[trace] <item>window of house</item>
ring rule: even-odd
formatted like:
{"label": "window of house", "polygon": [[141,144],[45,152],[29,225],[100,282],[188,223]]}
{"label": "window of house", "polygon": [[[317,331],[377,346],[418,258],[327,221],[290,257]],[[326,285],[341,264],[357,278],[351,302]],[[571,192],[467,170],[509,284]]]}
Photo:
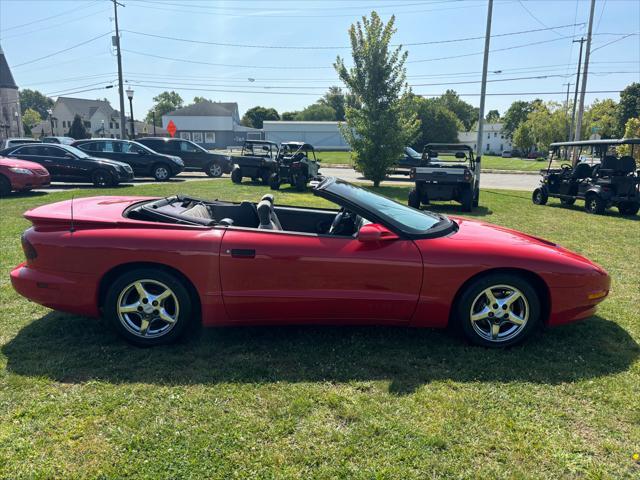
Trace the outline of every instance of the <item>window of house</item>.
{"label": "window of house", "polygon": [[504,139],[504,135],[500,135],[502,136],[499,138]]}
{"label": "window of house", "polygon": [[83,123],[86,129],[87,128],[91,128],[91,123],[88,121],[84,121]]}
{"label": "window of house", "polygon": [[197,143],[203,143],[203,136],[202,132],[193,132],[193,141]]}
{"label": "window of house", "polygon": [[497,138],[497,133],[494,132],[494,138]]}
{"label": "window of house", "polygon": [[180,132],[180,138],[187,140],[191,140],[191,133],[189,132]]}
{"label": "window of house", "polygon": [[205,143],[215,143],[215,132],[205,132]]}
{"label": "window of house", "polygon": [[113,129],[113,122],[109,122],[109,128],[112,129]]}
{"label": "window of house", "polygon": [[487,133],[487,138],[490,139],[490,133]]}
{"label": "window of house", "polygon": [[503,148],[503,144],[500,144],[500,149],[502,152]]}
{"label": "window of house", "polygon": [[486,148],[488,150],[490,150],[490,145],[488,142]]}

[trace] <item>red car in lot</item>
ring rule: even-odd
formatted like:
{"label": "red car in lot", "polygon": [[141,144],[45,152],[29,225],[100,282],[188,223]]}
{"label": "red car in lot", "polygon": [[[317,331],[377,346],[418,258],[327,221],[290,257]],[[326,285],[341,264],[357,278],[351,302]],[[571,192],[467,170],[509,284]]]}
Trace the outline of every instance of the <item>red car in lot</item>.
{"label": "red car in lot", "polygon": [[50,183],[50,176],[48,171],[40,165],[33,162],[8,158],[0,156],[0,196],[4,196],[14,191],[27,191],[35,188],[48,186]]}
{"label": "red car in lot", "polygon": [[11,272],[12,285],[23,296],[54,309],[90,317],[104,316],[124,338],[142,346],[176,341],[190,322],[200,318],[204,326],[309,324],[392,325],[419,327],[444,327],[453,323],[475,344],[493,347],[512,345],[526,339],[540,324],[557,325],[591,316],[610,290],[610,278],[604,270],[587,259],[549,241],[487,223],[417,210],[334,178],[324,178],[312,192],[338,205],[336,209],[275,206],[271,194],[256,202],[207,201],[184,196],[160,198],[124,197],[92,197],[69,201],[34,208],[24,215],[34,225],[24,232],[22,240],[26,261]]}

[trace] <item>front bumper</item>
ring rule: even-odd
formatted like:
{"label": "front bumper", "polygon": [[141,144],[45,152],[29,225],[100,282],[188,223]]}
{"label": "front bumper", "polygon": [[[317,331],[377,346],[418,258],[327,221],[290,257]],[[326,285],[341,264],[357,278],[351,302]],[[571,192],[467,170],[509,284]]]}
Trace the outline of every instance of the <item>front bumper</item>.
{"label": "front bumper", "polygon": [[554,287],[550,288],[550,297],[551,303],[550,315],[548,321],[549,326],[561,325],[590,317],[596,312],[597,305],[606,299],[610,291],[611,285],[611,280],[607,273],[603,271],[598,275],[592,275],[588,277],[586,284],[578,287]]}
{"label": "front bumper", "polygon": [[95,282],[95,276],[91,275],[63,272],[52,272],[37,270],[29,267],[23,262],[10,273],[12,286],[19,294],[32,301],[50,308],[83,316],[99,317],[99,310],[97,304],[97,286]]}
{"label": "front bumper", "polygon": [[131,181],[134,179],[134,175],[133,171],[129,172],[123,171],[118,170],[116,173],[116,177],[119,183],[120,182],[126,182]]}
{"label": "front bumper", "polygon": [[10,179],[12,190],[20,191],[23,190],[28,190],[36,188],[46,187],[50,185],[50,175],[22,175],[14,174]]}

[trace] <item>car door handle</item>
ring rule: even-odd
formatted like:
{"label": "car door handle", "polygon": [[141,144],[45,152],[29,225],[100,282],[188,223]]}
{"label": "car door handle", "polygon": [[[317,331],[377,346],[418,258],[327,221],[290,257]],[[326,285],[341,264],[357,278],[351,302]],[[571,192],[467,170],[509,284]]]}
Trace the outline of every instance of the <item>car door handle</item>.
{"label": "car door handle", "polygon": [[233,258],[255,258],[255,249],[230,249],[232,250],[227,250],[226,254],[227,253],[230,253]]}

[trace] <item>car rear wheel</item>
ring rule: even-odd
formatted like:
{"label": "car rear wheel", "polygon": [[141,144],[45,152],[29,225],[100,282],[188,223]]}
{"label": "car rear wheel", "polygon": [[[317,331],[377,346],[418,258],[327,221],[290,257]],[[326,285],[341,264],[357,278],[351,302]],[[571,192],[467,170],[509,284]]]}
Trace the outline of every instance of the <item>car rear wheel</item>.
{"label": "car rear wheel", "polygon": [[170,170],[168,166],[164,164],[155,164],[152,170],[152,174],[155,180],[160,181],[166,181],[170,179],[171,174]]}
{"label": "car rear wheel", "polygon": [[597,214],[604,214],[606,207],[606,205],[603,199],[599,195],[592,193],[586,197],[585,202],[585,209],[588,213]]}
{"label": "car rear wheel", "polygon": [[640,209],[640,205],[639,203],[629,202],[621,202],[618,206],[619,213],[622,215],[636,215]]}
{"label": "car rear wheel", "polygon": [[547,203],[548,199],[548,195],[545,189],[541,188],[537,188],[533,191],[532,198],[532,202],[537,205],[544,205]]}
{"label": "car rear wheel", "polygon": [[262,171],[259,178],[260,182],[264,185],[268,185],[269,183],[270,173],[267,171]]}
{"label": "car rear wheel", "polygon": [[461,195],[460,202],[462,206],[462,211],[467,212],[471,212],[473,207],[473,195],[470,189],[465,189],[462,193]]}
{"label": "car rear wheel", "polygon": [[211,162],[207,167],[204,172],[210,177],[217,178],[222,176],[223,172],[222,166],[219,163],[215,162]]}
{"label": "car rear wheel", "polygon": [[239,168],[235,169],[231,172],[231,179],[233,183],[240,184],[242,181],[242,174],[241,170]]}
{"label": "car rear wheel", "polygon": [[269,185],[271,190],[279,190],[280,186],[280,181],[279,177],[277,173],[274,173],[270,176],[269,181]]}
{"label": "car rear wheel", "polygon": [[293,182],[294,186],[297,191],[301,192],[306,190],[307,183],[307,179],[306,176],[302,175],[296,175],[293,180]]}
{"label": "car rear wheel", "polygon": [[145,268],[130,271],[119,277],[110,287],[105,298],[104,310],[106,318],[117,333],[130,342],[139,346],[153,346],[175,342],[184,331],[191,319],[192,312],[190,296],[182,281],[175,276],[162,270]]}
{"label": "car rear wheel", "polygon": [[7,178],[2,175],[0,175],[0,196],[6,196],[10,194],[12,190],[12,187],[10,182]]}
{"label": "car rear wheel", "polygon": [[420,209],[421,202],[420,201],[419,195],[416,188],[414,188],[410,190],[408,197],[408,206],[409,206],[416,209]]}
{"label": "car rear wheel", "polygon": [[111,174],[107,171],[102,169],[98,169],[92,173],[91,179],[93,184],[97,187],[102,188],[113,186],[115,186],[116,183],[113,178]]}
{"label": "car rear wheel", "polygon": [[481,277],[467,286],[460,296],[455,309],[456,318],[461,329],[468,340],[477,345],[496,348],[514,345],[523,341],[536,329],[540,322],[540,303],[537,293],[530,283],[518,275],[497,273]]}

